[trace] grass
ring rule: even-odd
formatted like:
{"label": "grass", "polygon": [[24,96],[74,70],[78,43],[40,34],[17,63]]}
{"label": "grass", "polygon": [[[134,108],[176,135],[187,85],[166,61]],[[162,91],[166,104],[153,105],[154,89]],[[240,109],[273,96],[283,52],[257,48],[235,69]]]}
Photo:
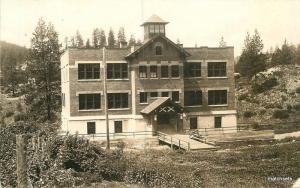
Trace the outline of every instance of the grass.
{"label": "grass", "polygon": [[[245,144],[235,145],[234,149],[227,149],[234,147],[223,145],[224,150],[214,151],[178,152],[166,151],[154,151],[150,150],[140,154],[132,153],[127,154],[136,160],[143,161],[144,165],[155,164],[155,168],[167,168],[169,173],[182,177],[189,176],[191,177],[190,181],[193,181],[193,178],[197,177],[201,187],[290,187],[296,179],[300,177],[300,140],[293,142],[287,140],[284,142],[270,142],[254,143],[254,145],[245,146]],[[276,181],[268,179],[274,177],[290,179],[285,181],[281,180]]]}

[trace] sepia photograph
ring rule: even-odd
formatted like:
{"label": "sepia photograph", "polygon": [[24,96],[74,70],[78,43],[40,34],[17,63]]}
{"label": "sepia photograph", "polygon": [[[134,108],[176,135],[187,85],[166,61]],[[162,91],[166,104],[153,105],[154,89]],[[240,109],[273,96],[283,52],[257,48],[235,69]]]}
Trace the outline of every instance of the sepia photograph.
{"label": "sepia photograph", "polygon": [[156,188],[300,188],[300,0],[64,0],[0,0],[0,188]]}

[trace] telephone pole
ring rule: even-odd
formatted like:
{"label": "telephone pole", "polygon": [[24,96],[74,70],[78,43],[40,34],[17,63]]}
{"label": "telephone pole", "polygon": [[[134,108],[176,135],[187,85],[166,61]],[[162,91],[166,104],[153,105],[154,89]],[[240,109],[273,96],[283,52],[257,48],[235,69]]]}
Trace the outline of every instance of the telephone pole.
{"label": "telephone pole", "polygon": [[26,152],[26,148],[27,140],[21,135],[16,135],[16,145],[17,169],[17,188],[28,188],[29,186],[27,171],[27,165]]}
{"label": "telephone pole", "polygon": [[107,48],[103,47],[103,59],[104,71],[103,88],[104,103],[105,107],[104,108],[105,114],[106,130],[106,141],[107,141],[106,145],[106,149],[109,150],[110,148],[110,143],[109,126],[108,109],[107,89],[106,76],[107,76],[106,73],[106,55],[105,51],[106,53],[106,49]]}

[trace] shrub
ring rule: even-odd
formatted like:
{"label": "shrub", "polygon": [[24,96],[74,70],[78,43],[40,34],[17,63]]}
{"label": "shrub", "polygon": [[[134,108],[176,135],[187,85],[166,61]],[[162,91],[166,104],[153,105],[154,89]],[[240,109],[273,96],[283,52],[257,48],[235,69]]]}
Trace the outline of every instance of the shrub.
{"label": "shrub", "polygon": [[256,93],[261,93],[265,91],[267,91],[271,89],[275,86],[278,85],[278,81],[277,81],[276,77],[273,77],[265,81],[261,84],[254,83],[252,86],[253,92]]}
{"label": "shrub", "polygon": [[247,118],[249,118],[256,115],[256,113],[254,112],[249,111],[245,111],[244,113],[244,117]]}
{"label": "shrub", "polygon": [[296,105],[295,103],[293,107],[296,111],[300,111],[300,103],[296,103]]}
{"label": "shrub", "polygon": [[291,104],[287,104],[286,108],[289,113],[291,112],[293,108]]}
{"label": "shrub", "polygon": [[273,114],[273,117],[277,119],[286,119],[290,116],[289,115],[287,110],[275,110]]}
{"label": "shrub", "polygon": [[5,113],[5,117],[10,117],[15,114],[13,113],[15,112],[9,111],[8,111]]}
{"label": "shrub", "polygon": [[256,122],[255,122],[251,124],[252,129],[258,129],[259,128],[259,124]]}
{"label": "shrub", "polygon": [[27,119],[27,115],[24,113],[16,113],[14,116],[14,120],[15,122],[19,121],[23,121]]}
{"label": "shrub", "polygon": [[300,87],[297,87],[296,89],[296,93],[299,93],[300,95]]}
{"label": "shrub", "polygon": [[247,94],[245,93],[246,94],[241,94],[238,98],[238,100],[242,101],[240,100],[246,100],[247,98]]}
{"label": "shrub", "polygon": [[266,112],[266,110],[264,109],[260,110],[259,113],[260,115],[264,115]]}

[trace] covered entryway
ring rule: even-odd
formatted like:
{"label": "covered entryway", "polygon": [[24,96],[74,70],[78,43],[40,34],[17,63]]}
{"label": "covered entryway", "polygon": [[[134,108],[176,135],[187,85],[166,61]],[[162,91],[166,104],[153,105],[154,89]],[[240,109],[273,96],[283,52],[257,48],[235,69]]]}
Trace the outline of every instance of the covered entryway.
{"label": "covered entryway", "polygon": [[182,118],[183,108],[178,104],[174,102],[168,97],[161,97],[156,99],[150,104],[141,111],[141,114],[145,116],[150,122],[152,126],[152,130],[155,131],[160,131],[169,134],[174,134],[179,133],[183,131],[183,122]]}

